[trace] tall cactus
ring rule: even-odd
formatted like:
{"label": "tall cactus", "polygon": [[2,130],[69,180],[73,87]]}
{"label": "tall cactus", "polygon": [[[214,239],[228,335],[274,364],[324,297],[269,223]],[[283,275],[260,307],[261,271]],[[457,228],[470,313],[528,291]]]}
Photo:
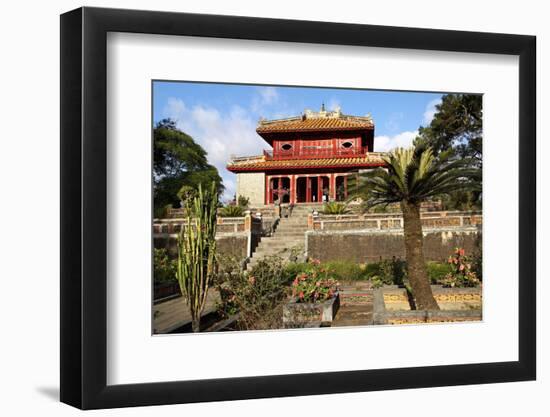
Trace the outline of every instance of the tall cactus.
{"label": "tall cactus", "polygon": [[216,268],[216,243],[215,239],[216,227],[216,214],[218,202],[218,193],[214,182],[210,191],[203,191],[200,184],[196,194],[185,202],[187,217],[187,227],[182,229],[178,238],[178,250],[177,277],[181,291],[188,304],[192,319],[192,326],[193,332],[199,332],[201,315],[205,305],[208,293]]}

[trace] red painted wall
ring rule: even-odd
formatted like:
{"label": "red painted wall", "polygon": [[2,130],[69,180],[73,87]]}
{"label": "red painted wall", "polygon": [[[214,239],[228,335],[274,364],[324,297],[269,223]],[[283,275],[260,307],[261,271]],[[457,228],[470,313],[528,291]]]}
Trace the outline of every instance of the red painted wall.
{"label": "red painted wall", "polygon": [[324,136],[310,134],[309,136],[303,135],[299,137],[291,136],[284,136],[273,139],[273,159],[280,159],[305,158],[321,158],[359,155],[372,150],[373,142],[373,131],[365,132],[336,132],[329,136],[325,134]]}

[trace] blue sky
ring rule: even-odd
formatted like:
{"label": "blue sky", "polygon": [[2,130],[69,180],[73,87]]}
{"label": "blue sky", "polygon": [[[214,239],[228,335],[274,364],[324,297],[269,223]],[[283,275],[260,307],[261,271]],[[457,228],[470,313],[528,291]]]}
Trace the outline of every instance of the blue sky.
{"label": "blue sky", "polygon": [[270,147],[255,131],[260,116],[269,119],[300,115],[307,108],[318,112],[323,102],[328,111],[339,106],[344,114],[363,116],[370,113],[375,123],[374,151],[385,151],[398,146],[407,146],[411,144],[419,127],[429,124],[435,111],[435,105],[441,101],[442,93],[393,92],[389,91],[291,87],[155,81],[153,85],[153,123],[165,118],[172,118],[180,129],[190,135],[207,151],[209,162],[218,168],[226,189],[223,199],[230,199],[235,192],[236,176],[224,168],[231,155],[255,155]]}

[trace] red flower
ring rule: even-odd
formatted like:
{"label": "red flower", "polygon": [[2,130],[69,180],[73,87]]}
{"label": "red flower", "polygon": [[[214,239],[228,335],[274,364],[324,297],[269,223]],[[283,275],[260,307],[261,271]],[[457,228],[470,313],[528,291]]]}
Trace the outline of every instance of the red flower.
{"label": "red flower", "polygon": [[304,299],[304,293],[302,290],[299,294],[299,298],[302,299]]}

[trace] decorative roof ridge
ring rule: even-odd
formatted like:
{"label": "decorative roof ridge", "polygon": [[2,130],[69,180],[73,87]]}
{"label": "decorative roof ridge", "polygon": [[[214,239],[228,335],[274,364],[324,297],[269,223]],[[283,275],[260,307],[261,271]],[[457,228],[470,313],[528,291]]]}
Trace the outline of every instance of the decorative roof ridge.
{"label": "decorative roof ridge", "polygon": [[303,121],[311,119],[338,119],[348,121],[368,122],[373,123],[370,113],[364,116],[359,116],[343,114],[341,108],[337,107],[331,111],[326,111],[323,103],[320,112],[315,112],[309,109],[305,109],[301,115],[269,120],[262,117],[258,123],[258,128],[280,123]]}
{"label": "decorative roof ridge", "polygon": [[364,154],[352,155],[337,155],[314,158],[303,157],[298,156],[294,158],[274,159],[268,158],[264,155],[252,156],[231,156],[227,166],[243,165],[263,163],[284,163],[300,161],[325,161],[329,160],[342,161],[354,161],[383,160],[384,156],[388,154],[388,152],[368,152]]}
{"label": "decorative roof ridge", "polygon": [[258,121],[258,126],[262,126],[279,123],[284,122],[298,121],[303,119],[302,115],[298,116],[294,116],[285,118],[276,119],[272,119],[268,120],[269,119],[260,118],[259,123]]}

